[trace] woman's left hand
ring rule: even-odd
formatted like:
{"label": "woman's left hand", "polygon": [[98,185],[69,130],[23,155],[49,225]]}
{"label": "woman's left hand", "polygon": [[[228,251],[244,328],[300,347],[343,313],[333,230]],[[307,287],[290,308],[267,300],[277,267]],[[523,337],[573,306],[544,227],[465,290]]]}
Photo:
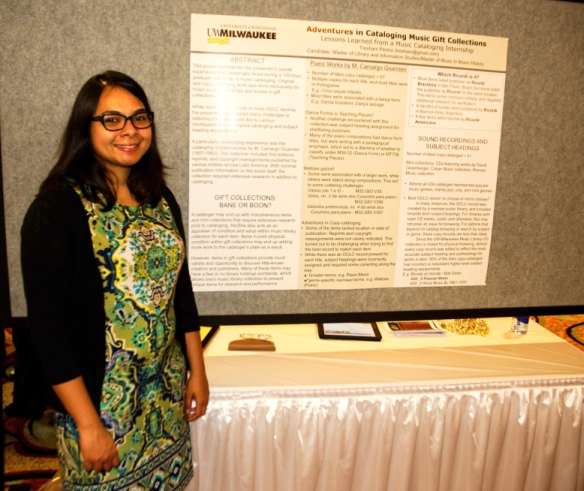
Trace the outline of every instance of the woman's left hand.
{"label": "woman's left hand", "polygon": [[185,410],[187,414],[188,421],[191,422],[204,415],[206,411],[209,399],[209,388],[207,379],[205,373],[195,372],[194,374],[191,370],[190,376],[186,384],[185,399]]}
{"label": "woman's left hand", "polygon": [[205,414],[209,399],[209,387],[206,375],[202,349],[202,345],[199,331],[185,333],[186,350],[190,368],[190,375],[186,384],[185,397],[185,409],[189,422],[193,421]]}

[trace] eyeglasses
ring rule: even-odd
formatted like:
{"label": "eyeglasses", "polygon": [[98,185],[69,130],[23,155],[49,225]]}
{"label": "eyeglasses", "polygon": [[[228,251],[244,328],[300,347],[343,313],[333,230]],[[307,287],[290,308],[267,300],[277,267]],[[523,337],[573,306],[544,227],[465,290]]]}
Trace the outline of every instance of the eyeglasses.
{"label": "eyeglasses", "polygon": [[267,334],[256,334],[248,333],[244,333],[239,335],[241,336],[239,337],[246,339],[254,339],[266,340],[271,339],[271,335]]}
{"label": "eyeglasses", "polygon": [[130,116],[126,116],[116,113],[107,113],[91,118],[91,121],[100,121],[106,130],[111,131],[117,131],[125,128],[127,121],[130,120],[135,129],[144,129],[148,128],[153,124],[154,114],[153,112],[142,111]]}

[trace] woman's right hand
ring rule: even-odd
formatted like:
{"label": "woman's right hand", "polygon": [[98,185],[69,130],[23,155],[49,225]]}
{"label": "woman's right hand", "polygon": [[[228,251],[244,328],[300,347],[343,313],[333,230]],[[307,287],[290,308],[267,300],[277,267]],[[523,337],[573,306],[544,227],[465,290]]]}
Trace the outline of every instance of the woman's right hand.
{"label": "woman's right hand", "polygon": [[119,456],[113,438],[103,425],[97,412],[91,401],[81,376],[61,384],[53,385],[53,389],[76,424],[79,436],[79,446],[84,467],[88,471],[94,470],[98,472],[108,471],[120,464]]}
{"label": "woman's right hand", "polygon": [[84,467],[88,471],[105,472],[110,471],[113,467],[117,467],[120,463],[118,452],[113,439],[111,435],[100,422],[84,428],[78,428],[79,436],[79,444]]}

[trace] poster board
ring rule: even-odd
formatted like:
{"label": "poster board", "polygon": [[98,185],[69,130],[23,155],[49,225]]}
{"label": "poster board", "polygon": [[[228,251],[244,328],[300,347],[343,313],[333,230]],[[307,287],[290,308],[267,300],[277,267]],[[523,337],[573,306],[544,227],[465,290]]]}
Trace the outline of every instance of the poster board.
{"label": "poster board", "polygon": [[194,291],[354,289],[429,286],[468,286],[485,284],[494,211],[508,39],[380,26],[193,14],[191,32],[190,162],[189,214],[191,275]]}

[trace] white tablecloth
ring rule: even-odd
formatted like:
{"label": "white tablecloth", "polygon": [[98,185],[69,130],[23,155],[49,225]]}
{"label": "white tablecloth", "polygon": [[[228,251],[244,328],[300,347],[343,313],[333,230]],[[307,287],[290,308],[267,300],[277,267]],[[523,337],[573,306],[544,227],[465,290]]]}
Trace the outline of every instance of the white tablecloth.
{"label": "white tablecloth", "polygon": [[[200,491],[417,490],[423,491],[552,490],[584,490],[584,354],[534,323],[525,337],[508,337],[509,319],[488,320],[492,333],[486,338],[450,335],[443,339],[396,339],[382,325],[382,343],[318,340],[315,326],[260,326],[222,329],[205,353],[212,394],[207,416],[192,425],[195,466]],[[270,331],[279,351],[263,354],[226,352],[227,343],[243,332],[257,332]]]}

